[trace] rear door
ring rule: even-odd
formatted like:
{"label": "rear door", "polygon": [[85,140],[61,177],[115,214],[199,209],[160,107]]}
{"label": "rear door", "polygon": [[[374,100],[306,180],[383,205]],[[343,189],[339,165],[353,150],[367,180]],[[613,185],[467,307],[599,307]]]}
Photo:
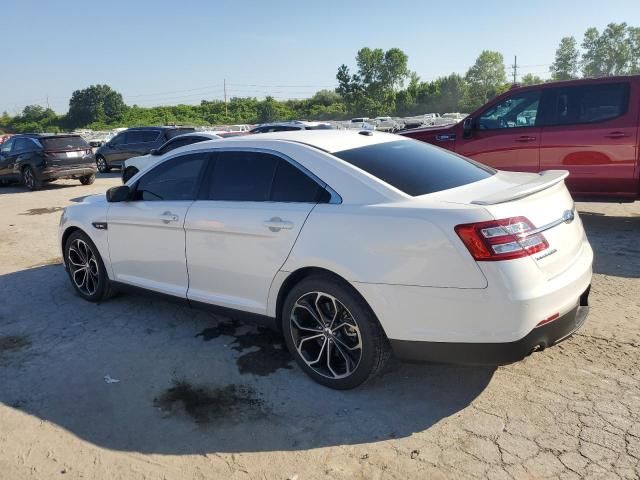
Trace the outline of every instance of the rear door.
{"label": "rear door", "polygon": [[185,257],[185,241],[184,224],[186,215],[195,198],[208,157],[206,152],[178,156],[152,168],[133,186],[134,191],[131,201],[110,204],[108,212],[108,235],[111,264],[117,281],[184,298],[188,287],[188,279]]}
{"label": "rear door", "polygon": [[501,170],[539,172],[539,152],[541,128],[538,124],[538,110],[541,92],[538,88],[515,93],[496,102],[479,114],[474,120],[474,127],[471,138],[456,137],[456,152],[490,166]]}
{"label": "rear door", "polygon": [[204,184],[201,196],[189,210],[185,224],[187,260],[189,272],[189,299],[261,314],[266,314],[268,293],[272,280],[286,260],[307,217],[324,191],[323,187],[293,162],[272,153],[236,150],[219,152]]}
{"label": "rear door", "polygon": [[640,95],[637,89],[632,89],[629,81],[605,81],[596,83],[559,87],[549,87],[544,102],[550,113],[542,132],[540,169],[566,169],[571,173],[566,182],[569,189],[573,194],[593,195],[635,196],[638,192],[638,179],[636,167],[638,135],[637,123]]}

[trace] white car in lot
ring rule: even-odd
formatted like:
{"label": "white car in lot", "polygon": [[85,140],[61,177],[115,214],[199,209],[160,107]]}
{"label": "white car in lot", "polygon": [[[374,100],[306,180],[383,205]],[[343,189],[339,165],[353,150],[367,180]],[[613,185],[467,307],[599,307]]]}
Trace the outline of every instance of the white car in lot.
{"label": "white car in lot", "polygon": [[213,140],[218,140],[224,137],[214,133],[208,132],[192,132],[176,136],[170,139],[157,149],[152,150],[149,154],[130,158],[125,161],[122,170],[122,181],[125,183],[136,174],[141,171],[145,170],[162,159],[163,156],[178,148],[204,141]]}
{"label": "white car in lot", "polygon": [[71,283],[80,296],[90,301],[103,301],[119,287],[133,286],[188,300],[191,304],[240,313],[281,329],[290,351],[302,369],[319,383],[338,389],[353,388],[379,371],[392,351],[401,358],[460,363],[501,363],[515,361],[566,338],[582,325],[586,317],[593,253],[564,182],[566,171],[547,171],[539,174],[496,171],[445,150],[412,140],[381,132],[328,130],[276,133],[197,143],[173,152],[123,185],[66,208],[60,220],[59,241]]}

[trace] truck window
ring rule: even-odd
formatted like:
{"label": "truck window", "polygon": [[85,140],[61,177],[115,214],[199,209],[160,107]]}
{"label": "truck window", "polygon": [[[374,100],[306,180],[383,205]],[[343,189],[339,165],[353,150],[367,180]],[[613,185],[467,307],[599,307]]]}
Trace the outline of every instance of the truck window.
{"label": "truck window", "polygon": [[621,116],[626,112],[629,98],[629,83],[624,82],[620,83],[608,83],[552,88],[550,97],[551,107],[547,123],[551,125],[559,125],[593,123],[612,119]]}
{"label": "truck window", "polygon": [[538,112],[538,108],[540,97],[540,90],[518,93],[506,98],[485,110],[478,118],[478,128],[481,130],[490,130],[510,128],[535,126]]}

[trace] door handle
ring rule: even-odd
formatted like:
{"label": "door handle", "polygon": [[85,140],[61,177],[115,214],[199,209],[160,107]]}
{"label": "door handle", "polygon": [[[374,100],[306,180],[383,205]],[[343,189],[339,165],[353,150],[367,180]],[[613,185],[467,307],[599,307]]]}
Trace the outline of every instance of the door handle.
{"label": "door handle", "polygon": [[605,137],[610,138],[621,138],[628,137],[629,135],[624,133],[624,132],[619,131],[615,131],[605,135]]}
{"label": "door handle", "polygon": [[535,141],[536,139],[536,137],[530,136],[521,136],[517,138],[516,137],[516,141],[521,142],[526,142]]}
{"label": "door handle", "polygon": [[272,218],[264,222],[263,221],[263,225],[267,227],[270,231],[274,232],[278,232],[282,229],[289,230],[293,228],[293,223],[287,220],[283,220],[279,217],[272,217]]}
{"label": "door handle", "polygon": [[169,211],[165,211],[165,212],[161,214],[162,220],[163,223],[168,224],[173,221],[174,222],[179,220],[179,216],[174,214],[173,213]]}

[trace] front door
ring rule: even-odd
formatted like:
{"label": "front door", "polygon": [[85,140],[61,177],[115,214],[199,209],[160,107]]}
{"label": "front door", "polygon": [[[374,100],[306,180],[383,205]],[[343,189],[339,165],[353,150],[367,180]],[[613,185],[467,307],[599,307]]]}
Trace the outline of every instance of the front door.
{"label": "front door", "polygon": [[536,122],[540,100],[540,90],[529,90],[524,92],[516,93],[493,104],[473,119],[474,125],[470,138],[456,138],[456,152],[490,166],[502,170],[534,172],[539,172],[539,152],[541,129]]}
{"label": "front door", "polygon": [[180,155],[157,165],[144,175],[132,188],[131,201],[111,203],[108,213],[108,234],[111,263],[117,281],[184,298],[188,287],[188,274],[186,269],[184,224],[187,213],[195,198],[208,155],[203,153]]}
{"label": "front door", "polygon": [[295,163],[270,152],[226,151],[219,153],[203,185],[201,197],[189,210],[185,224],[187,259],[190,280],[188,299],[261,314],[266,314],[269,289],[274,277],[285,262],[308,215],[321,198],[324,191],[323,187],[299,168]]}

